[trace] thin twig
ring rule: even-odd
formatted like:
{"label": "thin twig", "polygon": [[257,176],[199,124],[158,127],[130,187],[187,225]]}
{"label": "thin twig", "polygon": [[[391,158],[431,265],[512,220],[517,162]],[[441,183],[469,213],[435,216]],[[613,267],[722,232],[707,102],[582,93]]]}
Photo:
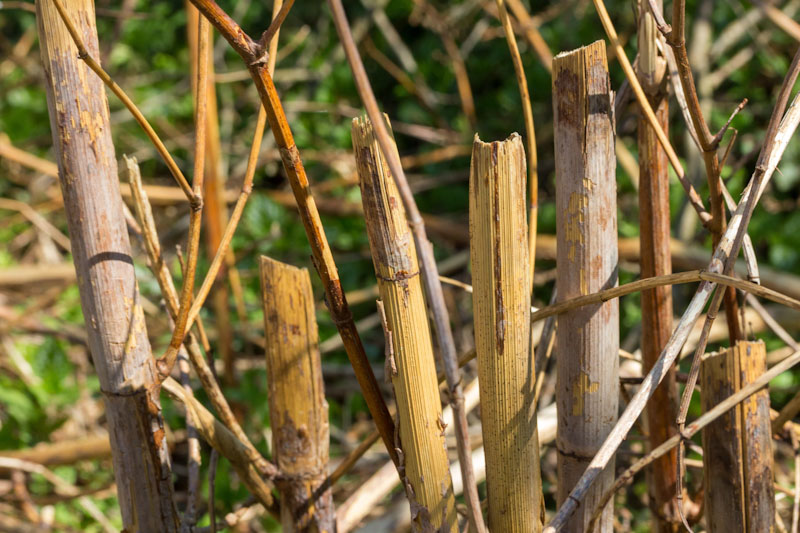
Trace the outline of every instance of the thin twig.
{"label": "thin twig", "polygon": [[706,210],[699,195],[688,180],[678,157],[659,122],[644,92],[620,42],[603,0],[593,0],[595,6],[604,28],[627,79],[633,91],[637,101],[649,124],[652,128],[665,152],[680,182],[686,191],[688,198],[704,225],[709,223],[713,217]]}
{"label": "thin twig", "polygon": [[773,290],[751,282],[705,270],[696,270],[642,279],[613,288],[569,299],[543,308],[530,314],[533,322],[569,311],[583,306],[602,303],[615,298],[661,286],[695,282],[707,282],[736,288],[787,306],[791,308],[800,310],[800,301]]}
{"label": "thin twig", "polygon": [[94,58],[91,57],[82,40],[79,33],[65,10],[61,0],[52,0],[71,36],[78,50],[78,57],[84,61],[91,70],[95,72],[106,85],[122,102],[145,132],[166,164],[178,184],[188,199],[193,210],[201,208],[202,198],[194,192],[181,171],[157,134],[141,112],[120,86],[115,83]]}
{"label": "thin twig", "polygon": [[[184,274],[178,314],[170,343],[164,355],[155,362],[161,382],[169,376],[177,359],[178,351],[186,335],[186,325],[194,294],[194,284],[198,258],[202,218],[202,201],[199,206],[191,210],[189,226],[187,263]],[[208,59],[210,34],[208,20],[203,17],[198,17],[198,41],[196,91],[194,167],[193,180],[193,193],[202,199],[205,163],[208,98]]]}
{"label": "thin twig", "polygon": [[[268,52],[268,58],[275,54],[272,50],[273,37],[276,37],[281,27],[293,5],[295,0],[286,0],[285,2],[281,1],[279,7],[277,14],[273,13],[272,21],[267,29],[263,33],[258,43],[261,50]],[[274,65],[270,73],[274,73]]]}
{"label": "thin twig", "polygon": [[413,196],[383,116],[380,111],[353,38],[341,0],[329,0],[328,2],[360,96],[374,130],[378,143],[397,186],[407,214],[419,259],[427,300],[432,312],[437,341],[447,378],[451,405],[455,414],[456,438],[458,453],[463,475],[470,528],[479,533],[485,532],[470,456],[469,434],[463,403],[463,392],[457,364],[457,354],[432,247],[426,235],[425,226]]}
{"label": "thin twig", "polygon": [[[744,98],[731,114],[726,122],[712,139],[711,143],[715,148],[718,147],[723,137],[730,125],[732,121],[735,117],[745,106],[748,102],[748,98]],[[722,168],[722,164],[720,164],[720,168]]]}

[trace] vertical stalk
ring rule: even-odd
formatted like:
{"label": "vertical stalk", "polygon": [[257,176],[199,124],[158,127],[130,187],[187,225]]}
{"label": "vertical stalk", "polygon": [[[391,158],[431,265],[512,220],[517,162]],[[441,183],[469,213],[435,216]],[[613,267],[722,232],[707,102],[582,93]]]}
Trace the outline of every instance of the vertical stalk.
{"label": "vertical stalk", "polygon": [[[104,396],[118,496],[124,528],[130,531],[178,531],[178,518],[173,499],[169,457],[158,395],[156,372],[144,322],[124,218],[105,90],[102,82],[79,58],[78,51],[54,4],[48,0],[36,3],[40,45],[55,153],[59,163],[59,175],[90,349]],[[93,3],[88,0],[72,0],[66,10],[79,27],[88,54],[99,55]]]}
{"label": "vertical stalk", "polygon": [[528,235],[529,259],[531,283],[531,290],[533,290],[533,281],[535,270],[536,242],[538,210],[538,161],[535,131],[531,102],[526,76],[514,33],[513,27],[505,5],[504,0],[496,0],[499,18],[503,27],[512,60],[519,89],[526,131],[527,156],[529,176],[528,181],[529,206],[528,219]]}
{"label": "vertical stalk", "polygon": [[[735,531],[744,531],[746,525],[742,451],[741,407],[736,406],[704,429],[702,433],[703,449],[704,482],[705,492],[704,498],[706,523],[710,532]],[[700,379],[702,408],[705,412],[741,388],[736,355],[731,348],[720,352],[715,352],[705,355],[702,362]]]}
{"label": "vertical stalk", "polygon": [[[672,273],[670,246],[669,165],[667,155],[645,117],[640,116],[638,123],[640,255],[641,277],[645,278]],[[638,77],[663,131],[668,133],[668,99],[664,84],[665,60],[658,54],[657,45],[660,34],[648,7],[640,1]],[[641,292],[642,318],[642,335],[641,346],[644,371],[648,372],[653,367],[672,332],[672,287],[665,286]],[[657,460],[648,472],[649,501],[655,527],[661,532],[675,532],[681,527],[676,498],[677,455],[674,449]],[[678,393],[674,368],[670,370],[654,393],[654,400],[646,411],[650,450],[654,449],[675,434],[675,420],[677,416]]]}
{"label": "vertical stalk", "polygon": [[473,146],[470,177],[470,224],[475,338],[479,373],[489,512],[489,530],[499,532],[539,532],[544,518],[535,407],[535,373],[529,351],[530,333],[530,286],[525,197],[525,155],[520,135],[512,134],[506,141],[484,143],[476,136]]}
{"label": "vertical stalk", "polygon": [[420,264],[427,302],[430,308],[440,355],[446,373],[450,403],[454,411],[457,452],[464,482],[467,516],[470,527],[476,533],[484,533],[485,529],[471,458],[470,440],[455,346],[448,313],[438,273],[432,245],[428,240],[424,221],[418,209],[390,135],[384,122],[356,46],[341,0],[328,0],[339,35],[354,77],[355,82],[368,116],[372,122],[381,150],[398,188],[411,228]]}
{"label": "vertical stalk", "polygon": [[[555,145],[557,228],[558,301],[617,286],[617,238],[613,106],[604,41],[598,41],[585,47],[558,55],[554,61],[553,94]],[[616,422],[618,399],[618,373],[619,321],[617,300],[569,311],[559,317],[557,342],[558,468],[558,502],[563,503]],[[612,460],[585,498],[585,503],[569,520],[564,531],[583,531],[591,517],[591,510],[615,478]],[[612,506],[608,505],[599,522],[601,531],[612,531]]]}
{"label": "vertical stalk", "polygon": [[[204,58],[198,58],[198,28],[199,12],[191,3],[187,2],[187,30],[191,59],[192,80],[193,94],[197,95],[196,84],[196,71],[200,60],[206,61],[208,66],[206,97],[207,123],[206,131],[205,172],[203,187],[206,253],[211,262],[222,240],[223,230],[227,220],[227,212],[224,196],[224,179],[220,171],[220,147],[218,109],[214,77],[213,46],[209,46]],[[218,336],[217,344],[224,367],[225,382],[229,385],[235,384],[232,342],[233,338],[228,301],[228,289],[225,280],[226,269],[222,267],[218,272],[213,290],[214,321]],[[213,43],[213,29],[208,23],[205,27],[209,43]],[[227,253],[233,255],[230,246]]]}
{"label": "vertical stalk", "polygon": [[416,251],[406,215],[397,187],[382,153],[370,121],[366,117],[353,120],[352,136],[370,245],[381,298],[385,310],[390,360],[387,365],[397,400],[398,429],[405,460],[404,472],[413,493],[409,495],[418,512],[412,513],[416,530],[456,531],[457,525],[453,492],[442,422],[442,413],[431,337]]}
{"label": "vertical stalk", "polygon": [[[774,488],[772,439],[771,432],[769,391],[765,388],[751,396],[741,404],[742,414],[744,474],[745,480],[745,507],[747,515],[747,531],[753,533],[773,530],[776,513]],[[763,375],[767,369],[765,344],[761,341],[753,342],[740,341],[734,348],[738,355],[743,387],[751,384]]]}
{"label": "vertical stalk", "polygon": [[335,531],[335,513],[330,489],[322,493],[308,506],[307,502],[324,481],[327,474],[329,440],[328,407],[324,394],[314,302],[308,271],[261,256],[260,264],[266,345],[266,359],[270,417],[275,461],[282,475],[277,485],[281,495],[281,519],[283,531],[288,533],[304,531]]}
{"label": "vertical stalk", "polygon": [[[752,531],[772,531],[775,513],[772,469],[771,432],[769,417],[769,398],[767,390],[761,390],[703,429],[706,520],[710,532]],[[766,369],[766,352],[764,343],[740,341],[734,347],[704,356],[701,368],[701,399],[705,412],[760,377]]]}
{"label": "vertical stalk", "polygon": [[[727,223],[724,211],[724,202],[720,182],[720,174],[721,170],[717,153],[718,143],[710,131],[701,109],[687,53],[685,38],[685,0],[675,0],[673,4],[673,28],[667,37],[667,42],[674,51],[680,78],[695,131],[699,141],[705,165],[710,194],[711,221],[710,228],[712,235],[714,249],[718,245],[725,231]],[[725,288],[724,306],[731,344],[744,338],[739,318],[738,307],[735,289]]]}

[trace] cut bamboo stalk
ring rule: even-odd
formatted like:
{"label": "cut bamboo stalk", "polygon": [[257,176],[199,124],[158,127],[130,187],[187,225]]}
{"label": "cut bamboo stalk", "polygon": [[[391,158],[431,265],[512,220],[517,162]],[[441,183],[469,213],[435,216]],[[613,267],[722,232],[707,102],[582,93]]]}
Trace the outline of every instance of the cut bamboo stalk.
{"label": "cut bamboo stalk", "polygon": [[[105,89],[102,83],[79,58],[77,49],[53,2],[36,2],[36,11],[54,148],[59,165],[59,175],[90,350],[103,396],[109,428],[113,463],[123,527],[129,531],[178,531],[178,517],[173,499],[170,460],[157,390],[156,372],[142,312],[121,199]],[[78,27],[89,53],[99,55],[93,3],[89,0],[74,0],[65,8]]]}
{"label": "cut bamboo stalk", "polygon": [[[710,532],[744,532],[746,521],[744,507],[745,503],[742,455],[741,407],[737,406],[702,430],[705,489],[704,499],[706,523]],[[702,407],[705,412],[741,388],[735,353],[731,350],[707,354],[703,359],[700,378]]]}
{"label": "cut bamboo stalk", "polygon": [[[605,45],[602,40],[585,47],[558,55],[554,61],[553,93],[555,144],[557,227],[557,271],[558,302],[616,286],[618,273],[613,104],[613,96],[610,90]],[[558,502],[563,503],[616,422],[618,403],[618,363],[619,333],[618,302],[610,301],[567,312],[559,317],[557,342],[558,466]],[[613,459],[588,493],[583,504],[569,520],[563,531],[583,531],[591,517],[591,511],[603,493],[614,481]],[[608,505],[599,523],[599,531],[612,531],[612,506]]]}
{"label": "cut bamboo stalk", "polygon": [[[569,496],[545,528],[545,533],[554,533],[562,528],[583,501],[589,490],[613,458],[617,450],[635,422],[641,414],[654,389],[661,381],[669,367],[673,365],[692,328],[710,299],[716,284],[709,281],[699,286],[657,363],[643,380],[637,392],[631,399],[614,428],[595,456]],[[768,184],[784,152],[790,138],[800,122],[800,99],[796,96],[787,109],[788,96],[800,70],[800,52],[793,60],[778,97],[778,102],[770,120],[764,145],[759,156],[758,168],[745,188],[738,206],[732,215],[720,246],[716,249],[708,268],[709,272],[730,274],[740,250],[742,241],[758,198]],[[603,500],[600,509],[609,500]],[[773,373],[771,369],[764,377]]]}
{"label": "cut bamboo stalk", "polygon": [[324,481],[327,474],[329,440],[328,407],[324,394],[315,310],[310,278],[306,269],[300,269],[262,256],[260,264],[266,345],[266,361],[270,418],[275,461],[282,475],[277,485],[281,495],[281,521],[284,532],[317,531],[335,531],[335,517],[331,489],[324,492],[309,506],[307,501]]}
{"label": "cut bamboo stalk", "polygon": [[[771,447],[771,432],[769,412],[769,392],[764,388],[703,429],[706,519],[710,533],[741,531],[756,532],[773,530],[775,512],[773,478],[773,457]],[[732,348],[704,355],[701,368],[702,404],[704,411],[708,411],[731,395],[758,379],[766,370],[766,353],[764,343],[740,341]]]}
{"label": "cut bamboo stalk", "polygon": [[404,468],[410,491],[409,498],[415,510],[415,530],[428,531],[432,525],[437,531],[457,531],[457,523],[442,420],[442,413],[429,323],[424,299],[416,250],[399,192],[378,144],[372,125],[366,117],[353,120],[352,135],[367,228],[380,295],[385,310],[389,352],[387,365],[395,393],[398,409],[398,430],[405,461]]}
{"label": "cut bamboo stalk", "polygon": [[[747,517],[747,531],[753,533],[774,531],[776,513],[774,488],[772,440],[771,435],[770,399],[768,389],[762,389],[741,404],[742,416],[745,487],[745,501]],[[742,379],[741,386],[745,387],[760,378],[767,370],[766,348],[763,341],[753,342],[740,341],[735,347],[738,355]]]}
{"label": "cut bamboo stalk", "polygon": [[476,136],[473,146],[470,177],[470,222],[475,340],[478,362],[489,511],[489,530],[497,532],[537,532],[541,530],[544,513],[539,462],[538,437],[534,407],[535,373],[529,351],[530,333],[530,285],[526,214],[526,166],[523,145],[519,134],[512,134],[506,141],[485,143]]}
{"label": "cut bamboo stalk", "polygon": [[[638,122],[640,253],[641,278],[670,274],[672,270],[670,245],[669,160],[654,131],[644,116],[640,116]],[[657,40],[662,39],[646,2],[640,0],[640,13],[638,39],[640,51],[637,74],[663,131],[668,132],[668,98],[664,84],[665,60],[658,53]],[[642,335],[641,344],[643,369],[646,373],[653,367],[672,332],[672,287],[666,286],[641,292]],[[677,473],[677,454],[674,448],[656,461],[648,471],[649,502],[656,530],[663,533],[676,532],[683,527],[678,513],[676,493]],[[649,440],[649,449],[654,449],[676,433],[675,421],[677,416],[678,393],[674,367],[666,375],[662,383],[655,390],[652,402],[646,411]]]}

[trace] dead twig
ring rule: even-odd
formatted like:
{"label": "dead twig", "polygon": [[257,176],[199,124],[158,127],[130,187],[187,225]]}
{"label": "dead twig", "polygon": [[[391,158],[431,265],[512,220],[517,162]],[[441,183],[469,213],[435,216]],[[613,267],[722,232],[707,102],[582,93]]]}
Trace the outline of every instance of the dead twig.
{"label": "dead twig", "polygon": [[[187,262],[185,266],[178,314],[169,345],[164,355],[156,361],[160,381],[169,376],[177,359],[178,351],[185,337],[187,321],[194,294],[194,283],[198,259],[202,217],[202,200],[199,206],[191,210],[189,226]],[[208,20],[198,16],[198,41],[196,91],[194,169],[192,189],[194,195],[202,199],[205,168],[205,157],[207,141],[206,135],[208,102],[208,57],[210,36]]]}
{"label": "dead twig", "polygon": [[768,299],[794,309],[800,310],[800,301],[773,290],[754,283],[708,270],[695,270],[647,278],[609,289],[563,301],[540,309],[531,314],[531,321],[534,322],[584,306],[601,303],[630,294],[662,286],[695,282],[705,282],[728,286],[749,292],[756,296]]}

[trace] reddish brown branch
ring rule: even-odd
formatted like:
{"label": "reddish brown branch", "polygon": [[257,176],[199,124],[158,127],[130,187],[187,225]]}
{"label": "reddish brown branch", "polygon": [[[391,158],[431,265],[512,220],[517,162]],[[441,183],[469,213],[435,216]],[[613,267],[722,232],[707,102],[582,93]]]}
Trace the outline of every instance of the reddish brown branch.
{"label": "reddish brown branch", "polygon": [[245,62],[258,91],[283,162],[311,248],[313,260],[326,292],[326,300],[333,319],[338,329],[369,409],[393,460],[398,462],[394,446],[394,424],[390,416],[376,379],[369,364],[340,283],[337,269],[319,215],[304,168],[281,102],[266,63],[260,61],[259,46],[212,0],[191,0],[197,8],[228,41]]}

